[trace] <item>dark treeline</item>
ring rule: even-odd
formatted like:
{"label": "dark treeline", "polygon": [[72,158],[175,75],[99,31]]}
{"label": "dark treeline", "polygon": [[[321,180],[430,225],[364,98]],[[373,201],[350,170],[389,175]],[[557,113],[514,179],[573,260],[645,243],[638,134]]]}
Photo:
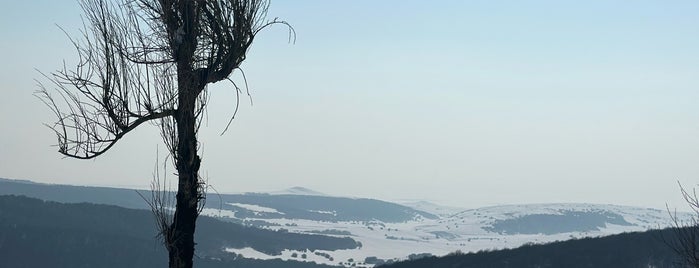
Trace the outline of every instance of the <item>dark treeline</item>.
{"label": "dark treeline", "polygon": [[[114,206],[82,203],[78,204],[65,204],[18,196],[0,196],[0,267],[167,267],[167,252],[155,237],[156,232],[153,217],[150,211],[123,208]],[[252,247],[259,251],[271,254],[278,254],[284,249],[311,250],[321,249],[328,250],[354,248],[359,245],[354,239],[270,231],[223,222],[207,217],[201,217],[198,223],[199,227],[196,238],[198,258],[194,259],[198,267],[327,267],[310,263],[294,262],[284,262],[280,260],[266,261],[235,258],[233,254],[223,252],[223,247]]]}
{"label": "dark treeline", "polygon": [[522,268],[549,267],[574,268],[578,267],[617,268],[662,267],[667,268],[678,267],[687,267],[680,263],[681,259],[666,242],[674,241],[675,231],[668,229],[643,232],[627,233],[604,237],[578,239],[539,245],[527,245],[517,248],[464,254],[456,253],[441,257],[430,257],[417,260],[396,263],[381,267],[390,268],[473,268],[477,267],[500,268],[513,267]]}

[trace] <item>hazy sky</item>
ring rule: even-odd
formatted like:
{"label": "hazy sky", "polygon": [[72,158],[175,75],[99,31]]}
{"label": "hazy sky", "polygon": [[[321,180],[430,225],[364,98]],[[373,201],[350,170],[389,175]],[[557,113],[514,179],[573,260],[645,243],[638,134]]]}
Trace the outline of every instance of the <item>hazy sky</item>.
{"label": "hazy sky", "polygon": [[[225,83],[211,87],[212,96],[205,125],[201,132],[203,162],[202,173],[219,192],[267,191],[302,186],[330,194],[388,199],[422,199],[464,207],[519,203],[564,202],[610,203],[661,208],[682,205],[676,180],[690,187],[699,183],[699,1],[374,1],[273,1],[269,16],[290,21],[298,34],[296,44],[288,44],[286,28],[273,28],[259,35],[244,65],[255,105],[244,102],[228,134],[219,137],[233,111],[234,95],[231,86]],[[156,128],[145,124],[96,161],[64,159],[54,149],[55,137],[42,123],[54,122],[51,112],[32,94],[40,71],[48,72],[75,63],[75,54],[57,24],[74,34],[81,26],[77,1],[26,1],[0,0],[0,54],[2,61],[0,68],[0,177],[85,185],[148,187],[158,151],[165,151]]]}

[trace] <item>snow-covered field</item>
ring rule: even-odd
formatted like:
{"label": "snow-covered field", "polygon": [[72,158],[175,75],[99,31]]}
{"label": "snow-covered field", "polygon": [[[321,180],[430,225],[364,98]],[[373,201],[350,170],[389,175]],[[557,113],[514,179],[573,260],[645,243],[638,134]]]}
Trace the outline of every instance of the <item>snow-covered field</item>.
{"label": "snow-covered field", "polygon": [[[610,205],[580,204],[543,204],[498,206],[466,210],[456,213],[454,208],[440,208],[435,205],[417,202],[411,204],[414,208],[441,212],[438,218],[433,219],[417,216],[413,219],[405,222],[392,223],[377,221],[317,221],[305,219],[289,219],[282,214],[277,218],[266,218],[246,219],[265,221],[273,224],[268,229],[285,229],[290,232],[314,234],[321,233],[332,236],[349,237],[361,243],[361,247],[355,249],[328,251],[318,250],[313,252],[287,250],[277,256],[271,256],[251,248],[229,248],[225,250],[250,258],[306,261],[334,265],[369,267],[374,265],[364,263],[366,259],[397,260],[407,259],[410,254],[427,253],[440,256],[456,251],[471,252],[488,249],[514,248],[527,243],[542,243],[575,238],[603,236],[625,232],[640,231],[669,226],[670,218],[667,211],[651,209]],[[534,215],[533,220],[549,219],[573,222],[572,228],[579,228],[573,225],[577,222],[589,222],[587,229],[583,228],[578,230],[555,233],[531,233],[519,227],[526,225],[517,221]],[[274,208],[262,207],[252,204],[241,204],[237,203],[233,205],[263,212],[274,212]],[[222,211],[207,209],[203,213],[217,217],[221,215],[236,217],[232,211]],[[493,227],[505,223],[525,232],[503,231],[493,231]],[[326,213],[337,213],[332,210]],[[689,215],[681,214],[684,218]]]}

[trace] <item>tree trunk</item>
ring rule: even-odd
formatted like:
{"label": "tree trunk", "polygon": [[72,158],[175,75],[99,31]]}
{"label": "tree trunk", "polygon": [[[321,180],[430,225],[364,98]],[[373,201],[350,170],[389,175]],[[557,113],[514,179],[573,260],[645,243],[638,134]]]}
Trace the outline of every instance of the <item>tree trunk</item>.
{"label": "tree trunk", "polygon": [[179,105],[175,118],[177,126],[177,132],[178,140],[176,152],[176,165],[178,173],[178,190],[176,198],[176,209],[173,222],[169,229],[170,240],[168,244],[169,258],[169,268],[191,268],[193,264],[193,259],[195,247],[194,236],[196,221],[198,214],[198,205],[201,198],[198,173],[201,160],[197,153],[197,143],[195,103],[199,91],[198,86],[192,79],[180,79],[180,88]]}
{"label": "tree trunk", "polygon": [[179,139],[177,153],[178,186],[178,190],[176,198],[176,209],[172,225],[170,228],[171,236],[169,254],[170,268],[191,268],[194,254],[194,236],[196,221],[198,214],[199,191],[198,174],[200,163],[200,157],[196,154],[197,138],[194,130],[195,126],[194,110],[189,110],[181,113],[177,121],[178,135]]}

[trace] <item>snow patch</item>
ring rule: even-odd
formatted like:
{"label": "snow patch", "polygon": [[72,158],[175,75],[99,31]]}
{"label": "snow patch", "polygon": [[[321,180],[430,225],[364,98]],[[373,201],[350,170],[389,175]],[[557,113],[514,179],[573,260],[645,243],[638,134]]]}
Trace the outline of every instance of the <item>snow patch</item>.
{"label": "snow patch", "polygon": [[329,211],[313,210],[307,210],[310,212],[322,214],[326,214],[330,215],[337,216],[337,211]]}
{"label": "snow patch", "polygon": [[265,207],[257,205],[250,204],[236,203],[227,203],[230,205],[243,208],[254,212],[265,213],[273,213],[285,215],[281,212],[273,208]]}

